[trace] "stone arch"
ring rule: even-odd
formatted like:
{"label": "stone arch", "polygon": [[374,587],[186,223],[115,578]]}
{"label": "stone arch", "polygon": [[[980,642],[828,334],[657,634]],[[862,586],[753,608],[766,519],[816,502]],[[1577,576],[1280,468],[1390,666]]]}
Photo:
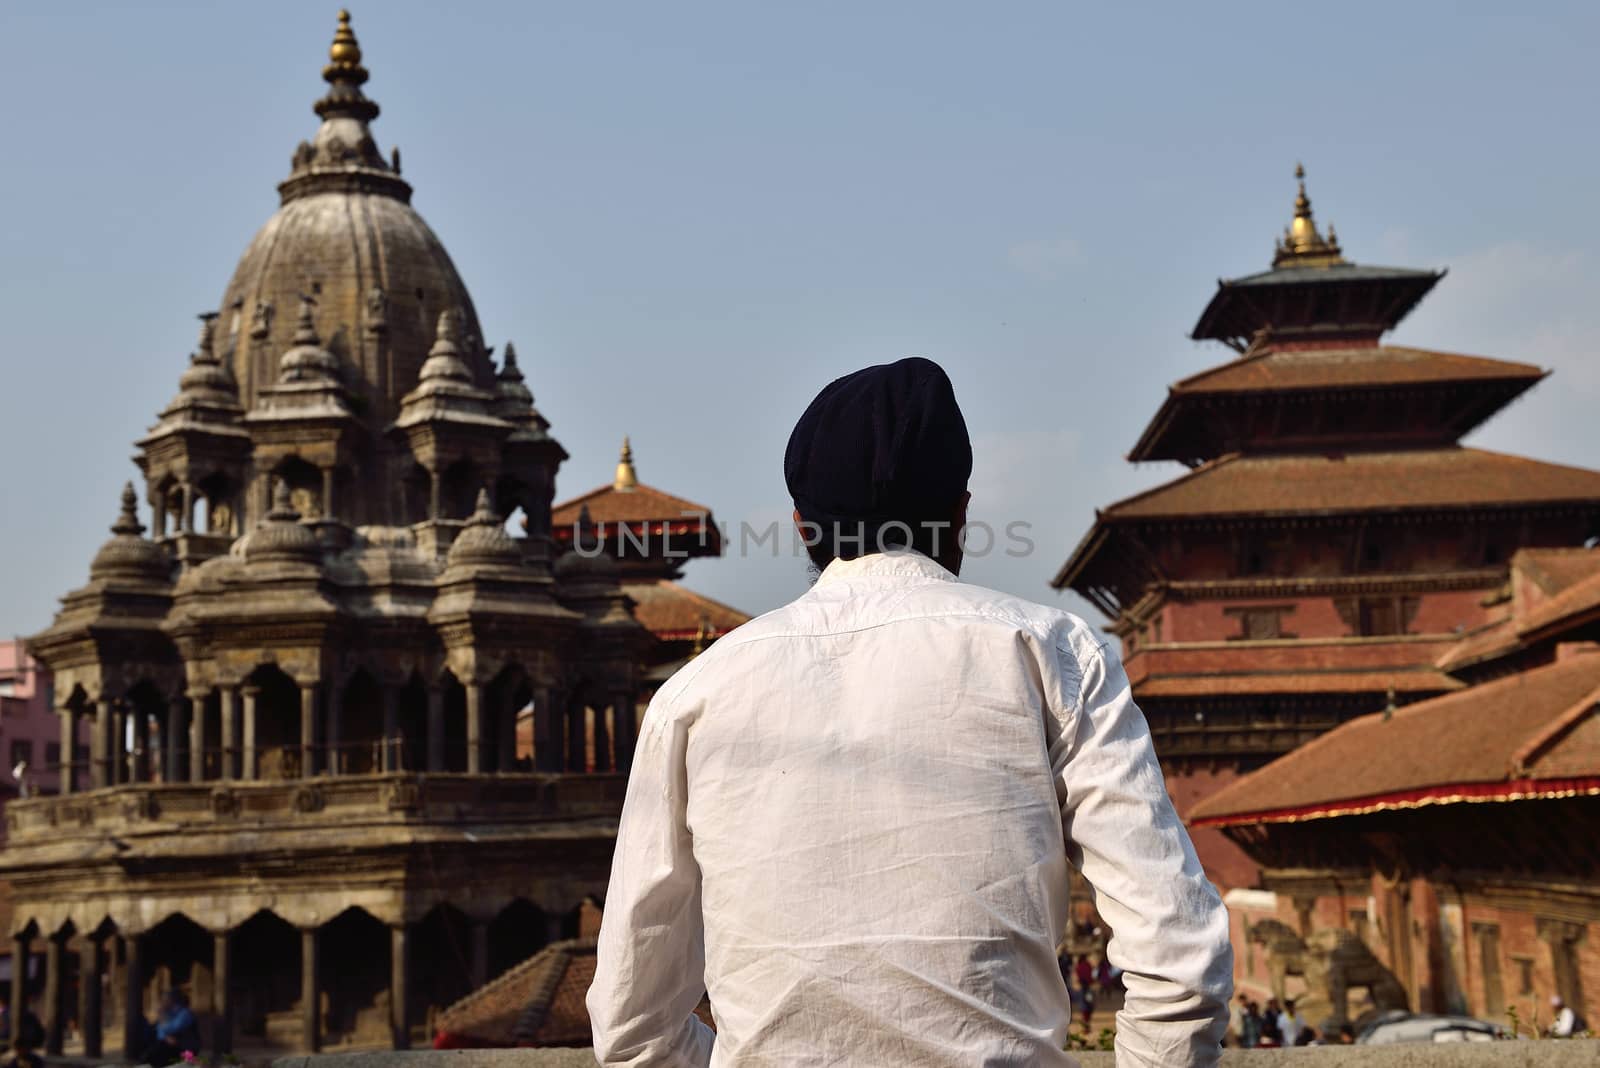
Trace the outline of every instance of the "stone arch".
{"label": "stone arch", "polygon": [[519,711],[533,703],[532,682],[526,670],[519,663],[511,662],[502,669],[485,689],[485,718],[481,769],[508,772],[521,770],[517,759],[516,728]]}
{"label": "stone arch", "polygon": [[461,910],[448,903],[440,903],[424,915],[411,931],[414,960],[427,963],[426,967],[412,970],[409,999],[412,1019],[427,1019],[431,1012],[450,1006],[475,988],[471,921]]}
{"label": "stone arch", "polygon": [[[257,689],[254,727],[255,761],[254,777],[261,779],[281,779],[298,777],[301,745],[301,705],[300,690],[294,679],[275,664],[261,664],[246,678],[246,685]],[[245,776],[250,779],[252,769],[246,767]]]}
{"label": "stone arch", "polygon": [[204,533],[217,536],[236,536],[240,533],[239,496],[239,485],[225,472],[213,471],[199,481],[196,488],[205,507]]}
{"label": "stone arch", "polygon": [[443,717],[443,754],[439,765],[443,770],[453,772],[465,772],[467,767],[466,691],[454,673],[447,669],[441,675],[440,681]]}
{"label": "stone arch", "polygon": [[391,938],[389,927],[365,910],[353,905],[318,929],[318,989],[323,992],[319,1014],[322,1018],[322,1031],[329,1044],[382,1042],[390,1038],[390,973]]}
{"label": "stone arch", "polygon": [[440,481],[440,518],[464,519],[471,515],[475,509],[476,495],[482,484],[479,465],[469,457],[461,457],[452,462],[442,473]]}
{"label": "stone arch", "polygon": [[250,961],[248,983],[238,979],[230,983],[229,992],[237,1034],[259,1042],[298,1047],[303,1032],[297,1009],[301,992],[301,957],[302,943],[299,931],[273,911],[264,909],[255,913],[233,932],[231,956],[236,961]]}
{"label": "stone arch", "polygon": [[427,726],[428,704],[427,688],[420,675],[414,670],[398,693],[398,726],[400,734],[398,767],[403,770],[424,770],[430,767]]}
{"label": "stone arch", "polygon": [[162,737],[167,700],[157,685],[148,678],[141,678],[128,688],[123,701],[125,717],[120,736],[114,740],[119,758],[123,762],[118,771],[118,781],[149,781],[155,768],[159,766],[155,757],[158,747],[164,747],[168,740]]}
{"label": "stone arch", "polygon": [[145,998],[147,1004],[167,990],[176,989],[184,993],[197,1013],[212,1002],[213,937],[206,929],[181,912],[174,912],[150,929],[142,936]]}
{"label": "stone arch", "polygon": [[280,479],[287,484],[293,506],[302,519],[314,519],[322,517],[322,475],[317,467],[298,455],[289,455],[280,460],[271,471],[272,480]]}
{"label": "stone arch", "polygon": [[201,696],[192,700],[192,715],[199,718],[203,743],[197,757],[191,752],[191,781],[217,780],[223,777],[222,714],[222,701],[220,691],[215,687],[211,687]]}
{"label": "stone arch", "polygon": [[488,978],[492,979],[532,956],[547,944],[547,916],[543,909],[524,898],[517,898],[502,908],[489,925],[488,940]]}
{"label": "stone arch", "polygon": [[379,684],[365,668],[357,668],[343,686],[341,697],[341,728],[338,742],[338,766],[344,774],[373,774],[382,769],[381,750],[384,739],[383,693]]}
{"label": "stone arch", "polygon": [[399,483],[399,514],[408,525],[424,522],[430,519],[431,489],[431,476],[427,469],[419,463],[414,463]]}

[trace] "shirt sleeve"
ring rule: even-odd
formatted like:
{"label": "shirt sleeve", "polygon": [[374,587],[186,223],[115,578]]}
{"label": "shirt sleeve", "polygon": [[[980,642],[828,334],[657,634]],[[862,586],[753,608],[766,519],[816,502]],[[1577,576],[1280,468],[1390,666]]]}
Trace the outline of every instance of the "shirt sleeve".
{"label": "shirt sleeve", "polygon": [[1218,1063],[1232,989],[1232,955],[1226,911],[1217,892],[1203,872],[1190,839],[1172,806],[1144,717],[1132,699],[1130,684],[1118,658],[1103,645],[1080,652],[1059,647],[1064,680],[1080,679],[1075,708],[1067,706],[1051,754],[1069,854],[1093,889],[1098,910],[1112,932],[1106,955],[1123,973],[1127,999],[1117,1018],[1116,1066],[1210,1066]]}
{"label": "shirt sleeve", "polygon": [[587,997],[596,1059],[600,1065],[661,1066],[684,1068],[709,1065],[714,1035],[693,1013],[704,990],[704,954],[699,873],[687,824],[686,724],[672,715],[658,696],[646,714],[634,758],[620,823],[598,945],[597,971]]}

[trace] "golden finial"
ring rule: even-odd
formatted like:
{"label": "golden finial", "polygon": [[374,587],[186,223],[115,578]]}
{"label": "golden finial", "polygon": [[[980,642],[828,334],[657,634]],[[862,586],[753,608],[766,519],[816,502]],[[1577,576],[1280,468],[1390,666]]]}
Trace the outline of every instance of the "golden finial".
{"label": "golden finial", "polygon": [[330,82],[341,81],[353,81],[358,84],[366,81],[369,73],[361,66],[362,54],[351,26],[350,15],[347,10],[341,10],[338,17],[339,24],[329,51],[330,64],[323,71],[324,78]]}
{"label": "golden finial", "polygon": [[705,649],[711,634],[711,629],[708,615],[702,613],[694,640],[687,659],[692,660],[699,656]]}
{"label": "golden finial", "polygon": [[632,491],[637,485],[637,481],[632,452],[629,438],[625,435],[622,447],[620,459],[615,472],[613,488],[618,491]]}
{"label": "golden finial", "polygon": [[1276,247],[1273,267],[1292,266],[1329,266],[1344,262],[1331,228],[1329,239],[1325,240],[1318,231],[1313,217],[1311,203],[1305,188],[1305,167],[1297,162],[1294,172],[1298,187],[1294,205],[1294,218]]}

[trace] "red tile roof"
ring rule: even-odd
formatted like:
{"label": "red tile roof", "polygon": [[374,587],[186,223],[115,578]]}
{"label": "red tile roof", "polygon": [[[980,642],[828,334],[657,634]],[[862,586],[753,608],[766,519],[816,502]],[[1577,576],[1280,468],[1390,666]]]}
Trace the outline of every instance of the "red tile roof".
{"label": "red tile roof", "polygon": [[624,523],[693,519],[698,516],[702,521],[710,516],[710,508],[640,483],[630,489],[618,489],[611,483],[554,506],[552,513],[552,526],[570,528],[579,521],[580,512],[586,506],[595,524]]}
{"label": "red tile roof", "polygon": [[1205,464],[1186,476],[1110,506],[1102,513],[1107,520],[1265,514],[1288,515],[1583,502],[1600,505],[1600,472],[1464,447],[1448,447],[1384,452],[1354,452],[1341,455],[1233,455]]}
{"label": "red tile roof", "polygon": [[1174,394],[1202,394],[1288,390],[1308,390],[1473,381],[1525,381],[1530,385],[1548,373],[1533,365],[1482,357],[1393,346],[1280,351],[1269,348],[1184,379],[1171,387]]}
{"label": "red tile roof", "polygon": [[595,942],[592,938],[555,942],[441,1012],[436,1022],[435,1048],[491,1048],[588,1045],[592,1035],[584,998],[595,974]]}
{"label": "red tile roof", "polygon": [[1398,669],[1390,671],[1316,671],[1233,675],[1225,674],[1153,676],[1134,684],[1135,699],[1179,697],[1324,693],[1364,693],[1383,694],[1392,687],[1397,693],[1442,693],[1461,689],[1463,684],[1440,671],[1428,669]]}
{"label": "red tile roof", "polygon": [[737,609],[695,592],[669,580],[646,583],[623,583],[623,591],[635,601],[635,617],[657,638],[664,641],[690,640],[701,637],[712,641],[753,618]]}
{"label": "red tile roof", "polygon": [[1512,559],[1513,576],[1524,575],[1532,579],[1548,596],[1522,611],[1473,634],[1446,650],[1435,663],[1441,670],[1454,671],[1524,649],[1530,645],[1600,619],[1600,549],[1564,549],[1520,550]]}
{"label": "red tile roof", "polygon": [[1600,654],[1592,652],[1402,708],[1387,716],[1381,713],[1350,721],[1226,787],[1194,807],[1190,818],[1204,824],[1239,824],[1354,814],[1379,808],[1471,800],[1477,797],[1505,799],[1536,794],[1546,788],[1562,794],[1585,788],[1574,779],[1593,779],[1593,791],[1600,794],[1600,728],[1593,723],[1600,698]]}

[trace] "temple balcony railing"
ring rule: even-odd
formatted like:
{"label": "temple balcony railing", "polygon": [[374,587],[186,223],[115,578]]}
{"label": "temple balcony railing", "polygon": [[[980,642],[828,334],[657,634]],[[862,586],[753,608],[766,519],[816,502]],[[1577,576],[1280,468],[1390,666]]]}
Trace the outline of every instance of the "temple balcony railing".
{"label": "temple balcony railing", "polygon": [[7,847],[14,848],[76,837],[156,834],[190,829],[223,830],[357,823],[390,823],[456,825],[507,824],[616,819],[620,815],[627,777],[617,773],[528,773],[392,772],[371,774],[327,775],[266,781],[234,779],[193,782],[136,782],[75,793],[12,800],[5,808]]}

